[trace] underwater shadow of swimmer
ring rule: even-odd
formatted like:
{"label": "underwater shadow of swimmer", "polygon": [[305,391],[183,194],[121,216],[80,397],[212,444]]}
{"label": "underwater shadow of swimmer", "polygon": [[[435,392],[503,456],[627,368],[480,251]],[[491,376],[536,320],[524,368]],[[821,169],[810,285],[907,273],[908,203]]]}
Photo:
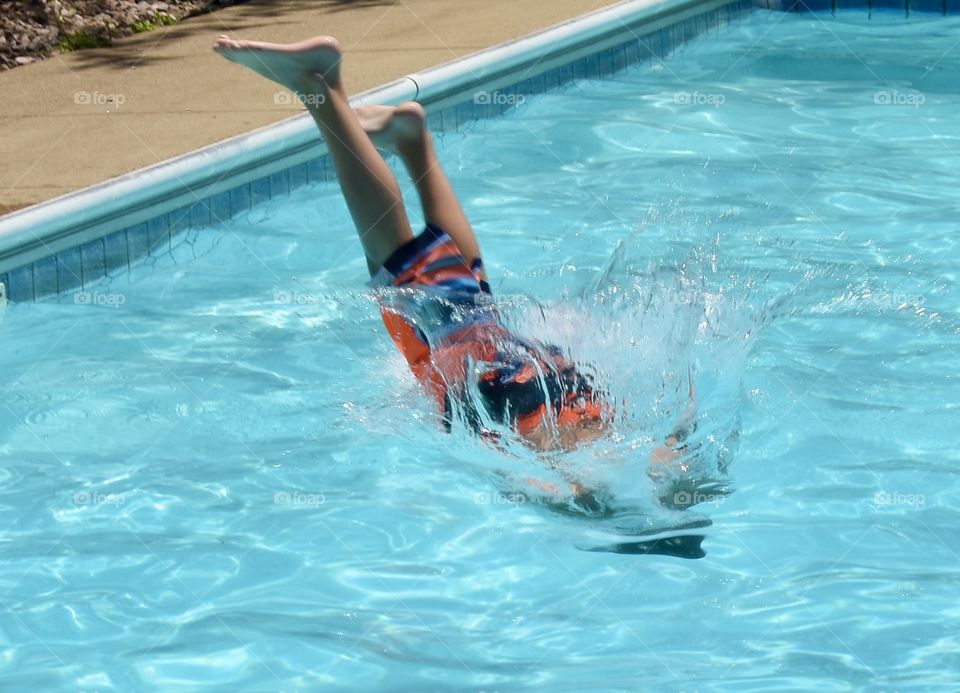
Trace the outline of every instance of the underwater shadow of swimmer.
{"label": "underwater shadow of swimmer", "polygon": [[635,555],[662,555],[688,559],[698,559],[706,556],[706,552],[702,549],[701,544],[706,535],[682,535],[652,540],[616,543],[604,546],[599,546],[580,549],[585,551]]}
{"label": "underwater shadow of swimmer", "polygon": [[621,522],[632,514],[616,510],[605,497],[595,493],[579,495],[573,503],[541,502],[548,510],[577,522],[589,522],[592,528],[618,534],[622,540],[625,535],[633,535],[639,538],[586,546],[578,544],[577,549],[590,552],[600,552],[630,555],[661,555],[687,559],[698,559],[707,556],[701,544],[707,535],[699,533],[674,534],[643,539],[638,537],[662,534],[670,532],[701,530],[713,525],[712,520],[706,517],[694,517],[679,525],[657,528],[633,528],[631,523],[624,527]]}

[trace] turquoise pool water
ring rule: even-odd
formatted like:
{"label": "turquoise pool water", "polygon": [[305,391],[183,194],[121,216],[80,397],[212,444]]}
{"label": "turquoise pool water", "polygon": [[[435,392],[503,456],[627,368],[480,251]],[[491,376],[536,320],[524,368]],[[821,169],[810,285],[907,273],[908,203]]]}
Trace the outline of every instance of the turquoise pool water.
{"label": "turquoise pool water", "polygon": [[[616,430],[593,447],[545,461],[515,447],[499,453],[459,430],[444,435],[380,325],[349,219],[335,185],[314,185],[222,224],[194,232],[171,253],[81,294],[0,311],[3,396],[0,411],[0,685],[3,689],[437,690],[957,690],[960,686],[957,527],[957,260],[960,51],[954,47],[958,19],[761,14],[690,45],[661,63],[529,99],[508,116],[441,137],[442,157],[477,229],[507,318],[587,359],[623,404]],[[550,462],[605,489],[608,518],[520,493],[524,477],[551,478]],[[650,471],[649,454],[685,405],[688,373],[698,388],[700,424],[684,472]],[[587,550],[615,546],[638,531],[705,535],[701,560]]]}

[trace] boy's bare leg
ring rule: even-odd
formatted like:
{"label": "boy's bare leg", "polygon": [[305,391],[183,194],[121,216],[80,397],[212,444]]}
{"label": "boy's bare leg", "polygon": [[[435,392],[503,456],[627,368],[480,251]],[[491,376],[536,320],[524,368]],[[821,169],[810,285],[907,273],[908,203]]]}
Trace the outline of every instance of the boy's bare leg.
{"label": "boy's bare leg", "polygon": [[456,243],[467,264],[472,266],[475,260],[481,258],[479,244],[459,201],[437,157],[430,134],[425,125],[425,112],[422,106],[415,102],[408,102],[396,107],[375,105],[358,108],[357,113],[361,124],[376,145],[399,155],[417,188],[426,222],[437,225],[448,233]]}
{"label": "boy's bare leg", "polygon": [[320,37],[293,44],[274,44],[234,40],[222,35],[215,49],[224,56],[297,93],[308,109],[323,134],[335,166],[343,194],[363,245],[371,275],[401,245],[413,238],[397,181],[351,109],[340,76],[341,48],[333,37]]}

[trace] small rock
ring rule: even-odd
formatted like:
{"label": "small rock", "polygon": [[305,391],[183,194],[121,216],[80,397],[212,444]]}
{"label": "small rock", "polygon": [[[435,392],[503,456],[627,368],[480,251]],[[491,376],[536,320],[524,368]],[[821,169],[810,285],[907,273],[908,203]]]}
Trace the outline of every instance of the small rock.
{"label": "small rock", "polygon": [[33,63],[35,60],[34,58],[27,56],[19,56],[15,58],[15,63],[18,65],[24,65]]}

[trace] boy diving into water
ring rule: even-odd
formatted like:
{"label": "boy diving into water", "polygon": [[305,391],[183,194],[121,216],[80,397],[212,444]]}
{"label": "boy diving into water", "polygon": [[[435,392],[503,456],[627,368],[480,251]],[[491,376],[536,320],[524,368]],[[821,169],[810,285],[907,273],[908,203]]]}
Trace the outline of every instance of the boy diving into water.
{"label": "boy diving into water", "polygon": [[[406,288],[403,292],[386,292],[381,306],[384,323],[415,375],[435,400],[449,428],[457,405],[470,425],[483,436],[496,438],[494,428],[510,429],[527,445],[539,451],[568,450],[599,438],[609,425],[614,409],[593,386],[592,379],[556,347],[520,337],[502,324],[494,304],[476,237],[436,155],[422,106],[414,101],[392,106],[368,106],[352,110],[340,75],[341,47],[333,37],[319,37],[289,45],[234,40],[221,35],[214,49],[227,58],[298,94],[326,140],[344,197],[361,240],[373,286]],[[376,147],[397,153],[415,183],[427,228],[415,236],[406,215],[398,183]],[[662,463],[676,457],[675,440],[654,453],[653,462]],[[571,489],[579,498],[585,490],[571,481]]]}

